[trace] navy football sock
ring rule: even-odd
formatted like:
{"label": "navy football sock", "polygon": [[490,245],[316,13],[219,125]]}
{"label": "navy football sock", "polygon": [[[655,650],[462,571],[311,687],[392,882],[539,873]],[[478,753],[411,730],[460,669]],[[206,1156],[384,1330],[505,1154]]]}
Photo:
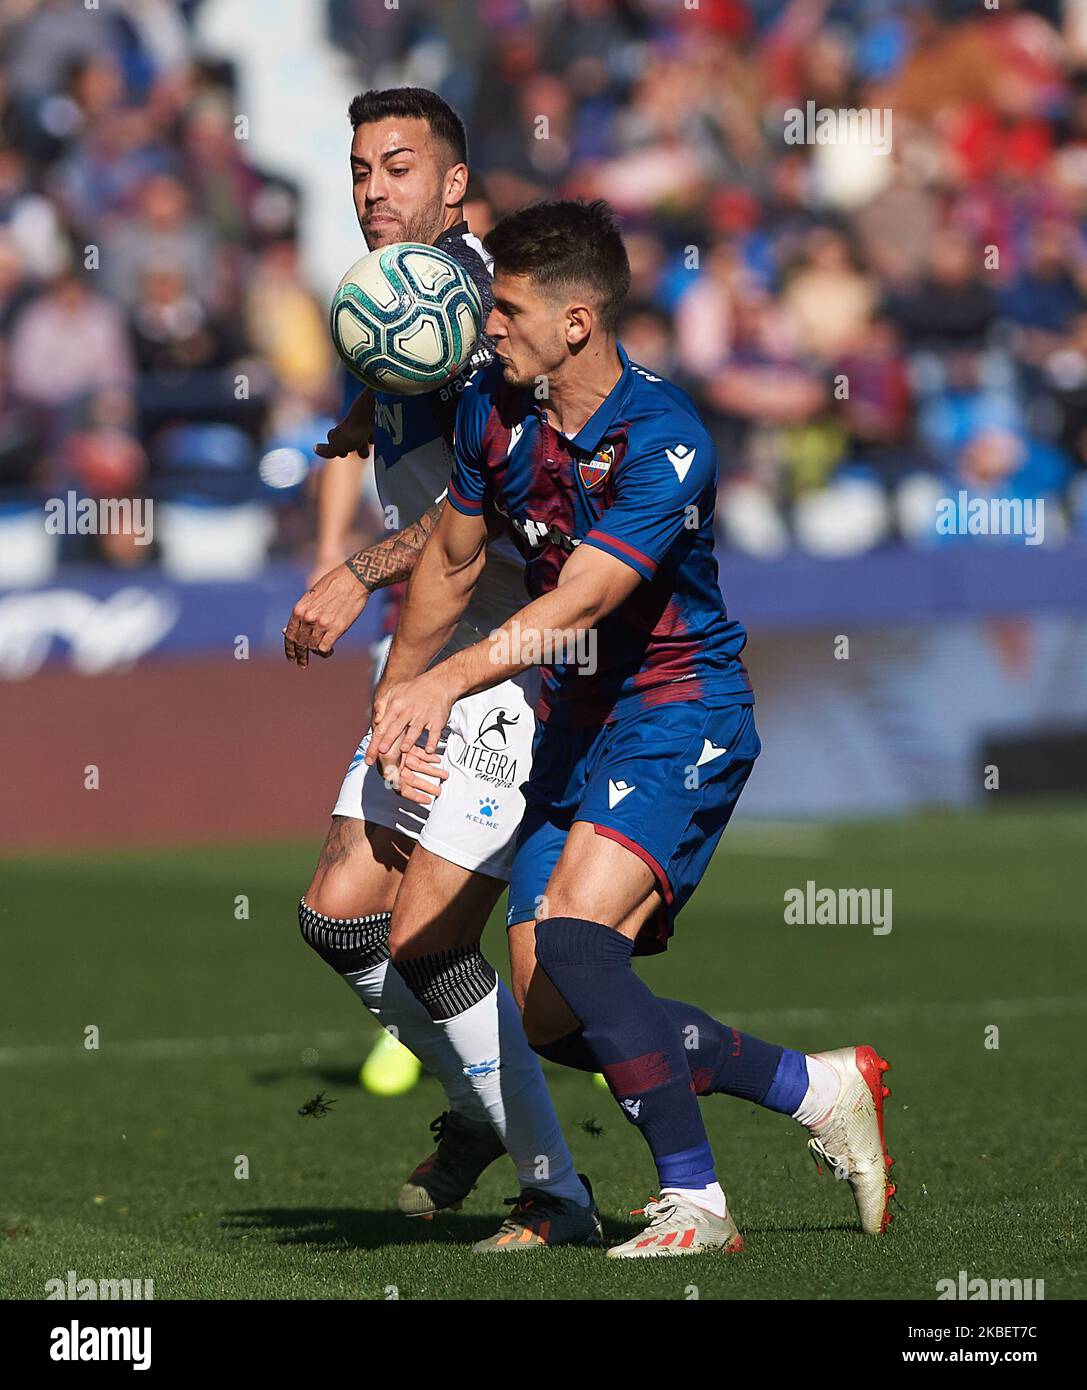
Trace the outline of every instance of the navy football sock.
{"label": "navy football sock", "polygon": [[697,1007],[682,1001],[661,1000],[682,1035],[694,1089],[698,1095],[726,1094],[765,1105],[783,1053],[782,1048],[719,1022]]}
{"label": "navy football sock", "polygon": [[594,1074],[599,1070],[595,1057],[585,1040],[581,1027],[551,1042],[541,1044],[532,1043],[533,1050],[539,1055],[559,1065]]}
{"label": "navy football sock", "polygon": [[[721,1023],[693,1005],[677,1000],[658,1000],[680,1031],[693,1087],[697,1095],[727,1094],[791,1114],[798,1108],[808,1085],[803,1055],[762,1040]],[[534,1045],[536,1053],[558,1064],[588,1072],[599,1071],[593,1052],[585,1041],[581,1028],[552,1042]],[[799,1097],[794,1100],[795,1083],[802,1078],[803,1084]]]}
{"label": "navy football sock", "polygon": [[762,1040],[721,1023],[694,1006],[678,1001],[664,1000],[681,1031],[687,1051],[694,1089],[698,1095],[721,1093],[752,1101],[776,1112],[794,1115],[804,1100],[809,1084],[806,1054]]}
{"label": "navy football sock", "polygon": [[765,1107],[794,1116],[804,1100],[809,1088],[809,1079],[806,1054],[784,1049],[771,1086],[763,1102]]}
{"label": "navy football sock", "polygon": [[693,1089],[681,1033],[666,1008],[630,967],[633,943],[603,924],[572,918],[552,918],[537,924],[536,953],[538,962],[581,1024],[583,1040],[628,1118],[641,1130],[653,1155],[662,1188],[702,1189],[716,1183],[711,1153]]}

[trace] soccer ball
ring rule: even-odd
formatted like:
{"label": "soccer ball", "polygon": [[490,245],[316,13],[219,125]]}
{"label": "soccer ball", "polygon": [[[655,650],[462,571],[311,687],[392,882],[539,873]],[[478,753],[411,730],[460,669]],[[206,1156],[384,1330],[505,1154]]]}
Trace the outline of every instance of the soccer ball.
{"label": "soccer ball", "polygon": [[371,389],[405,395],[424,393],[442,385],[465,364],[481,332],[483,311],[480,294],[468,273],[446,253],[432,246],[403,242],[382,247],[359,259],[343,276],[332,300],[330,323],[335,348],[350,371]]}

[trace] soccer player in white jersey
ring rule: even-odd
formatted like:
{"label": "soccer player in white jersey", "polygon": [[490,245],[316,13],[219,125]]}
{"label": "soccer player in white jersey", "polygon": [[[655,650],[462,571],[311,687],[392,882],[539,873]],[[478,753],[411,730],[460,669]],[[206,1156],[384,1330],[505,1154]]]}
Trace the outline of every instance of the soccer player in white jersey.
{"label": "soccer player in white jersey", "polygon": [[[521,1191],[496,1250],[600,1243],[600,1224],[587,1182],[575,1172],[535,1055],[528,1045],[515,1002],[481,952],[480,937],[489,915],[507,884],[534,734],[535,672],[457,705],[437,760],[409,759],[399,774],[425,789],[442,780],[442,794],[428,810],[405,798],[365,761],[370,701],[361,701],[363,736],[344,780],[314,876],[298,907],[302,936],[345,980],[375,1016],[438,1077],[450,1107],[437,1123],[438,1149],[412,1172],[400,1194],[401,1210],[422,1217],[460,1204],[488,1165],[507,1150],[515,1163]],[[399,532],[338,564],[298,601],[284,634],[287,657],[305,667],[310,650],[327,657],[339,635],[357,618],[374,590],[407,579],[444,502],[452,460],[452,424],[463,381],[491,352],[484,339],[460,378],[426,396],[402,397],[364,391],[319,452],[338,465],[323,489],[341,509],[357,497],[359,458],[373,437],[375,478],[381,504],[399,521]],[[488,314],[492,303],[485,255],[462,219],[468,177],[464,125],[440,96],[420,88],[363,93],[351,103],[351,170],[357,216],[369,249],[404,241],[434,244],[459,261],[474,278]],[[489,548],[485,575],[446,654],[477,642],[525,603],[520,561],[508,541]],[[442,947],[431,951],[428,927]]]}

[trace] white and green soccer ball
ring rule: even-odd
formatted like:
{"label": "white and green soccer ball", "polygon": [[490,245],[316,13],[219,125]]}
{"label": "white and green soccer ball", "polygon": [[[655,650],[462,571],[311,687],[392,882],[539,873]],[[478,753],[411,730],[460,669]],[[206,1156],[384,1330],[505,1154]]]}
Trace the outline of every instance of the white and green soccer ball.
{"label": "white and green soccer ball", "polygon": [[483,310],[480,295],[469,274],[451,257],[433,246],[404,242],[381,247],[358,260],[342,278],[332,300],[330,323],[335,348],[350,371],[371,389],[409,396],[429,391],[442,385],[466,363],[482,330]]}

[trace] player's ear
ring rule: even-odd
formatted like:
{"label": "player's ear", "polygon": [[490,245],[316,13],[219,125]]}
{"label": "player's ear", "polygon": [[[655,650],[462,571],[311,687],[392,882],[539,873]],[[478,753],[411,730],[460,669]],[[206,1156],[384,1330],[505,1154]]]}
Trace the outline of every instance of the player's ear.
{"label": "player's ear", "polygon": [[444,201],[447,206],[456,206],[463,202],[468,187],[468,169],[466,164],[460,163],[452,166],[446,171],[445,180]]}
{"label": "player's ear", "polygon": [[592,309],[586,305],[573,304],[568,307],[566,315],[566,339],[569,345],[573,346],[581,343],[589,337],[592,328],[594,316]]}

